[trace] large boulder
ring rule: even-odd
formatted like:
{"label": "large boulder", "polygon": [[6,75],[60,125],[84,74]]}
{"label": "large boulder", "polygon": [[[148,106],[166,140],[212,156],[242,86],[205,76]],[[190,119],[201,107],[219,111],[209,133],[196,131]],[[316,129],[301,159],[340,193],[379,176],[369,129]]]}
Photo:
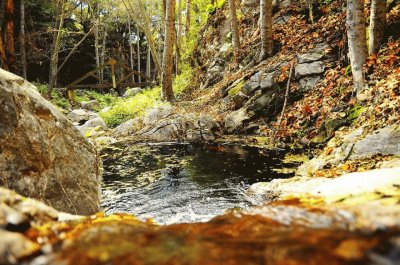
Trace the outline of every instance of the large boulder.
{"label": "large boulder", "polygon": [[100,208],[99,200],[101,175],[101,160],[94,146],[88,142],[70,122],[50,103],[43,98],[36,90],[34,86],[19,77],[0,69],[0,185],[14,190],[23,195],[41,200],[59,210],[71,213],[86,215],[96,213]]}

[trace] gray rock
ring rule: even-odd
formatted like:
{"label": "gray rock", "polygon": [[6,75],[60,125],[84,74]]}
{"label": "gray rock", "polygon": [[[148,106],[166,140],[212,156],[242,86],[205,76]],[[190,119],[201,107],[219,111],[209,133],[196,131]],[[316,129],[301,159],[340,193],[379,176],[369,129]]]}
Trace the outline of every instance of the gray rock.
{"label": "gray rock", "polygon": [[280,8],[286,8],[291,4],[291,0],[273,0],[273,6],[278,6]]}
{"label": "gray rock", "polygon": [[360,159],[364,158],[378,154],[385,155],[400,155],[400,131],[398,125],[393,125],[375,131],[356,143],[355,143],[350,159]]}
{"label": "gray rock", "polygon": [[314,75],[318,75],[324,73],[325,68],[323,63],[321,62],[315,62],[311,63],[306,63],[297,65],[295,69],[295,75],[296,79],[299,79],[308,76]]}
{"label": "gray rock", "polygon": [[221,130],[219,125],[212,116],[203,114],[204,115],[201,115],[198,122],[200,134],[201,138],[206,141],[212,141],[216,139],[216,133],[217,135],[221,134]]}
{"label": "gray rock", "polygon": [[233,133],[239,129],[239,128],[243,127],[243,123],[251,118],[249,114],[247,113],[247,109],[243,108],[240,109],[229,114],[227,116],[224,120],[225,128],[228,133]]}
{"label": "gray rock", "polygon": [[81,136],[77,129],[52,104],[40,96],[35,87],[21,78],[0,69],[0,120],[0,185],[16,191],[23,195],[38,199],[50,205],[59,210],[67,212],[86,215],[96,213],[100,208],[99,200],[101,172],[101,160],[94,146]]}
{"label": "gray rock", "polygon": [[272,73],[270,73],[262,75],[262,79],[260,85],[261,89],[267,89],[273,87],[275,84],[274,80],[273,75]]}
{"label": "gray rock", "polygon": [[92,135],[96,132],[102,131],[106,131],[108,128],[106,124],[103,119],[99,117],[100,118],[95,118],[88,121],[84,124],[81,126],[79,126],[77,127],[81,134],[85,136],[89,133]]}
{"label": "gray rock", "polygon": [[232,99],[235,104],[236,109],[237,109],[241,108],[244,104],[249,98],[248,96],[241,92],[239,92],[239,93],[232,97]]}
{"label": "gray rock", "polygon": [[157,108],[148,109],[145,113],[144,117],[143,118],[143,127],[153,124],[158,121],[166,118],[173,114],[173,110],[172,106],[168,105],[166,106],[164,106]]}
{"label": "gray rock", "polygon": [[265,94],[264,94],[260,97],[254,101],[252,105],[247,108],[256,114],[267,110],[265,109],[269,108],[276,99],[276,94],[274,93],[267,93]]}
{"label": "gray rock", "polygon": [[260,72],[258,73],[257,73],[250,78],[248,82],[246,82],[243,88],[243,93],[247,95],[249,95],[253,93],[253,92],[259,88],[262,80],[262,73]]}
{"label": "gray rock", "polygon": [[90,119],[90,115],[89,111],[88,111],[84,109],[76,109],[67,114],[67,117],[71,122],[76,123],[81,123],[89,120]]}
{"label": "gray rock", "polygon": [[133,97],[142,92],[143,92],[143,89],[139,87],[135,87],[137,88],[132,88],[127,90],[124,94],[123,97]]}
{"label": "gray rock", "polygon": [[168,120],[164,120],[159,122],[158,122],[151,128],[145,128],[145,129],[138,132],[138,134],[156,141],[169,141],[179,139],[179,128],[175,123]]}
{"label": "gray rock", "polygon": [[81,102],[81,108],[87,110],[92,111],[100,106],[100,103],[96,100],[90,100],[92,101],[85,102]]}
{"label": "gray rock", "polygon": [[313,51],[309,53],[303,54],[297,56],[298,58],[299,64],[309,63],[322,60],[323,58],[324,60],[324,52],[320,50],[318,51]]}
{"label": "gray rock", "polygon": [[137,132],[140,127],[141,121],[141,119],[139,118],[134,118],[136,119],[131,119],[115,128],[113,134],[116,137],[123,137],[127,136],[132,135],[136,132]]}
{"label": "gray rock", "polygon": [[301,91],[306,92],[307,92],[314,89],[319,82],[320,82],[321,78],[322,77],[317,76],[315,77],[310,77],[302,78],[300,81],[300,85]]}

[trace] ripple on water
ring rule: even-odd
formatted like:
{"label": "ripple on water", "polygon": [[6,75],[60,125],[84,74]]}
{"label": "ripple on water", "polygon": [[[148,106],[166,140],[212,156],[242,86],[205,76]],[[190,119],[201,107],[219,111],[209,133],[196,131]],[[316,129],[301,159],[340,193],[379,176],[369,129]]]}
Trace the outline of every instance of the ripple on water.
{"label": "ripple on water", "polygon": [[228,209],[237,208],[245,209],[259,202],[246,195],[246,190],[251,184],[261,181],[269,181],[274,178],[286,178],[292,174],[277,173],[273,169],[287,167],[282,161],[283,154],[272,151],[268,152],[254,148],[237,146],[217,146],[213,145],[205,146],[170,144],[164,145],[146,144],[124,145],[120,144],[117,148],[108,149],[103,152],[104,168],[103,198],[102,206],[106,213],[131,213],[142,219],[152,218],[158,223],[163,224],[197,222],[203,222],[223,213]]}

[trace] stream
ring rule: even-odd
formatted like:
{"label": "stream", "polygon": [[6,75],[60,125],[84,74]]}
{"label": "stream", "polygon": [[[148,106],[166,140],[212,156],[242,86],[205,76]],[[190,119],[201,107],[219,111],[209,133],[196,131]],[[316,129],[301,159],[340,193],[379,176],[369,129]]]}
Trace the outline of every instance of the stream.
{"label": "stream", "polygon": [[262,202],[247,195],[246,190],[253,183],[271,180],[275,178],[285,178],[292,177],[292,173],[281,169],[294,167],[297,165],[282,163],[285,152],[271,151],[246,146],[228,145],[202,145],[167,143],[156,144],[118,143],[102,151],[104,167],[104,173],[102,190],[103,196],[102,205],[103,209],[107,214],[116,213],[128,213],[133,214],[143,221],[149,218],[160,224],[204,222],[231,209],[245,209]]}

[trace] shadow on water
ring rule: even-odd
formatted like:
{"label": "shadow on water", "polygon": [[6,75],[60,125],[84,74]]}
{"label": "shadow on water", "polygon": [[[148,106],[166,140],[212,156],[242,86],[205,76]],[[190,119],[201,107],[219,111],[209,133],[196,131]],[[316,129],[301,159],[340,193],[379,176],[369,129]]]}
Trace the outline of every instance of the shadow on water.
{"label": "shadow on water", "polygon": [[152,218],[160,224],[207,221],[213,217],[233,208],[246,208],[259,203],[245,193],[246,189],[253,183],[264,181],[269,181],[275,178],[283,178],[292,177],[291,173],[277,173],[276,169],[291,167],[296,165],[282,163],[284,152],[263,150],[251,147],[220,145],[164,144],[125,144],[120,143],[104,150],[102,154],[104,166],[103,198],[102,205],[106,213],[132,213],[141,219]]}

